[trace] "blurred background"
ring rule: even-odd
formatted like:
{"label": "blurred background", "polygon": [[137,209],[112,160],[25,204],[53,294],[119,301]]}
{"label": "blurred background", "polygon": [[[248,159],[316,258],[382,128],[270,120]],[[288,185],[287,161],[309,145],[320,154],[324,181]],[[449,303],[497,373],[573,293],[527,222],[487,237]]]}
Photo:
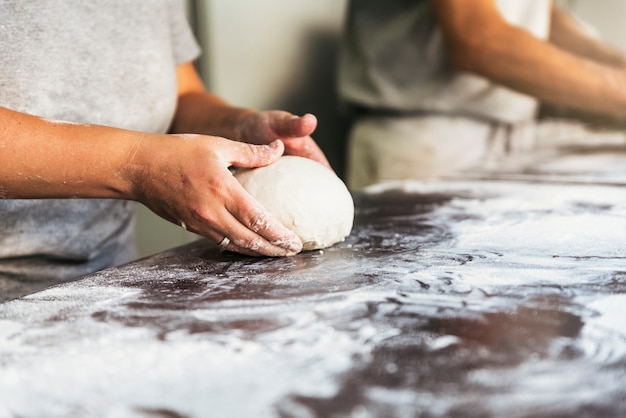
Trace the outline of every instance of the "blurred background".
{"label": "blurred background", "polygon": [[[313,113],[318,117],[319,125],[314,137],[325,152],[335,170],[340,176],[344,176],[345,140],[349,122],[338,111],[335,87],[337,44],[341,31],[347,0],[318,0],[314,1],[280,0],[248,1],[244,0],[187,0],[189,18],[204,53],[196,63],[207,88],[234,104],[259,109],[284,109],[296,114]],[[626,51],[626,0],[556,0],[560,6],[576,15],[593,27],[602,38]],[[161,219],[144,207],[139,205],[137,220],[137,244],[141,257],[198,239],[199,237]]]}

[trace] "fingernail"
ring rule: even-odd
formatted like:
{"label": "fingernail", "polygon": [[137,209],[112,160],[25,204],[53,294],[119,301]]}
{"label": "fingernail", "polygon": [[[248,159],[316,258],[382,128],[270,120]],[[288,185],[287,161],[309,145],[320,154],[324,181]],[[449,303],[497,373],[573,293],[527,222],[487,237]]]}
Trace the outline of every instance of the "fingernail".
{"label": "fingernail", "polygon": [[271,151],[275,151],[279,148],[281,147],[280,140],[281,139],[276,139],[274,140],[267,145],[270,147]]}
{"label": "fingernail", "polygon": [[294,255],[298,253],[302,250],[302,245],[303,245],[299,237],[298,237],[294,234],[292,238],[285,242],[286,246],[282,246],[290,253],[287,255]]}
{"label": "fingernail", "polygon": [[293,242],[289,247],[289,251],[291,251],[295,254],[300,253],[298,252],[302,251],[303,245],[302,241],[298,238],[297,241]]}

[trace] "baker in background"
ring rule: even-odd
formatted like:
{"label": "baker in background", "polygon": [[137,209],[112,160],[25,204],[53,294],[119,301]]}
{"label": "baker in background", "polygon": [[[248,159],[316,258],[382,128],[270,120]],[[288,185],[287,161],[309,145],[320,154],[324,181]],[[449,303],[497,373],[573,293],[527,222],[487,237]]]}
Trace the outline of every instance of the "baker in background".
{"label": "baker in background", "polygon": [[354,119],[348,146],[347,179],[350,189],[356,189],[385,180],[426,178],[456,172],[470,167],[487,164],[511,152],[531,149],[536,141],[536,118],[539,101],[569,108],[591,115],[602,115],[616,121],[626,117],[626,58],[623,53],[598,40],[578,20],[561,10],[550,0],[519,1],[495,0],[350,0],[340,52],[338,84],[340,98]]}
{"label": "baker in background", "polygon": [[192,62],[200,52],[186,20],[183,0],[124,0],[112,2],[48,1],[27,2],[8,0],[0,2],[0,56],[0,280],[0,296],[25,283],[55,283],[134,259],[133,237],[134,201],[141,202],[162,217],[221,244],[223,248],[247,254],[276,256],[294,254],[303,248],[299,238],[273,218],[262,206],[248,195],[229,171],[229,166],[252,167],[268,165],[285,153],[310,158],[328,166],[325,156],[310,136],[318,123],[313,115],[298,117],[283,111],[258,111],[235,107],[205,90]]}

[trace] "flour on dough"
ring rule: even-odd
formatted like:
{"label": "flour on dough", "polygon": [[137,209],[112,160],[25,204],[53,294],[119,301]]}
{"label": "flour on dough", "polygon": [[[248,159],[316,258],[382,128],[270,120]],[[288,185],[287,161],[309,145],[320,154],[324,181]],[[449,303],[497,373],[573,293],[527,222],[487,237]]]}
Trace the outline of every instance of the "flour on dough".
{"label": "flour on dough", "polygon": [[354,203],[351,195],[344,183],[334,172],[318,163],[306,158],[293,156],[284,156],[269,166],[238,171],[235,176],[247,191],[286,227],[301,238],[304,251],[325,248],[344,240],[352,229],[354,214]]}

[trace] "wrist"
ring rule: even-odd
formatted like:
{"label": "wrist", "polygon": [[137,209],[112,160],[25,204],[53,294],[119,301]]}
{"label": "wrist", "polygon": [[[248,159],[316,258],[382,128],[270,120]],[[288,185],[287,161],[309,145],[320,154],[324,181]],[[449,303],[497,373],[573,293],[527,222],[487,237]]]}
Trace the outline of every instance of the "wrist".
{"label": "wrist", "polygon": [[150,134],[146,134],[131,132],[126,140],[125,149],[119,160],[118,166],[115,172],[120,173],[116,178],[120,181],[111,187],[124,198],[130,200],[139,200],[142,195],[142,190],[147,178],[149,178],[149,170],[152,162],[160,160],[158,156],[153,154],[160,149],[160,146],[148,146],[149,143],[155,144],[153,138],[150,138]]}
{"label": "wrist", "polygon": [[171,128],[170,133],[191,133],[218,136],[236,140],[242,140],[247,136],[244,127],[246,118],[257,112],[247,108],[232,106],[222,99],[212,94],[189,94],[179,98],[177,111]]}

